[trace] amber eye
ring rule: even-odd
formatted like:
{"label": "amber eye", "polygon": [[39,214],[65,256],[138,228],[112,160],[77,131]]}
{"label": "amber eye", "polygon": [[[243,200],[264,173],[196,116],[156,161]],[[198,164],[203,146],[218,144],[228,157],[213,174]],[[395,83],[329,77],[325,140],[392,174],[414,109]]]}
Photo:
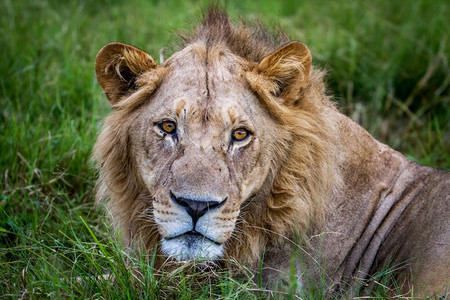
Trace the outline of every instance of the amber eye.
{"label": "amber eye", "polygon": [[164,132],[169,133],[174,133],[176,129],[176,125],[175,122],[171,121],[165,121],[160,124],[160,127]]}
{"label": "amber eye", "polygon": [[249,131],[244,128],[237,128],[239,129],[235,129],[232,133],[232,136],[233,140],[238,141],[242,141],[246,139],[249,135],[250,134]]}

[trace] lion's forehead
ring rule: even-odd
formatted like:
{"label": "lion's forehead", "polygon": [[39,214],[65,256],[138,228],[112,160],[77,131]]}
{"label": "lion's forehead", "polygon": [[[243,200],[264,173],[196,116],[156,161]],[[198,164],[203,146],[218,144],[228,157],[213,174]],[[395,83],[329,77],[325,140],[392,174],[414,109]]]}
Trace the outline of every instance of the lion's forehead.
{"label": "lion's forehead", "polygon": [[181,91],[185,93],[195,93],[195,100],[204,102],[208,97],[213,101],[217,99],[223,102],[227,96],[232,96],[236,90],[243,90],[245,83],[241,75],[245,67],[245,61],[223,47],[217,46],[209,48],[201,44],[193,44],[174,55],[167,63],[171,70],[164,82],[172,85],[171,91]]}
{"label": "lion's forehead", "polygon": [[205,134],[205,130],[216,129],[214,134],[219,134],[224,130],[229,130],[235,123],[245,118],[252,118],[251,107],[255,105],[252,93],[241,75],[244,70],[245,64],[241,59],[223,47],[206,48],[204,45],[194,44],[177,53],[166,62],[170,70],[156,94],[153,105],[160,114],[170,114],[175,113],[177,117],[183,117],[193,132]]}

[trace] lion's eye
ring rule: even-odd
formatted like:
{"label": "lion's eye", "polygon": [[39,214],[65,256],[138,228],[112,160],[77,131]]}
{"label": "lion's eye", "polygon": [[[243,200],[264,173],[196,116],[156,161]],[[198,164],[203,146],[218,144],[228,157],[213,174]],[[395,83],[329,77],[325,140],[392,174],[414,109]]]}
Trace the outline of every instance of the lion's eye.
{"label": "lion's eye", "polygon": [[244,128],[237,128],[239,129],[235,129],[232,133],[232,136],[233,140],[238,141],[242,141],[246,139],[250,134],[249,131]]}
{"label": "lion's eye", "polygon": [[176,125],[175,122],[171,121],[165,121],[160,124],[160,128],[165,132],[171,134],[169,133],[174,133],[176,129]]}

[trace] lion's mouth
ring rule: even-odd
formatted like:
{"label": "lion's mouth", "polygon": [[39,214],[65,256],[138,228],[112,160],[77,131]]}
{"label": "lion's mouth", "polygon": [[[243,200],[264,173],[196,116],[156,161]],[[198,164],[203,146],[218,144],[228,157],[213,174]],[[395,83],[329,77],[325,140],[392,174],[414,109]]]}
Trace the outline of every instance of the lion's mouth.
{"label": "lion's mouth", "polygon": [[196,259],[202,259],[213,260],[223,256],[223,244],[220,243],[194,230],[191,230],[184,233],[164,238],[161,245],[163,253],[180,261],[184,261]]}
{"label": "lion's mouth", "polygon": [[175,236],[165,237],[164,239],[168,241],[171,240],[179,238],[184,237],[186,241],[188,244],[192,244],[194,241],[198,241],[199,239],[203,240],[207,240],[212,243],[219,246],[222,244],[200,233],[195,230],[192,230]]}

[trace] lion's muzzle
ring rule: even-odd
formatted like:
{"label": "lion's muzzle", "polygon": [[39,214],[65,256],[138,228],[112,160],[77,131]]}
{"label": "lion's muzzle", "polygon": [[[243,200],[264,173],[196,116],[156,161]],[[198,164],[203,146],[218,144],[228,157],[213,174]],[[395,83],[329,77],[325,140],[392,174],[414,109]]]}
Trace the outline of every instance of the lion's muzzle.
{"label": "lion's muzzle", "polygon": [[227,227],[221,226],[217,218],[221,218],[223,207],[228,201],[228,197],[219,198],[194,196],[190,193],[173,192],[169,190],[171,206],[175,215],[169,215],[165,218],[157,213],[157,221],[164,230],[165,233],[162,240],[162,251],[167,255],[176,258],[177,260],[206,259],[215,259],[223,256],[223,243],[227,238],[235,225]]}
{"label": "lion's muzzle", "polygon": [[222,201],[210,200],[196,199],[192,199],[181,197],[176,197],[171,191],[170,193],[171,199],[177,204],[183,207],[187,212],[191,216],[193,224],[193,229],[195,232],[195,226],[199,218],[203,216],[207,211],[219,208],[226,202],[227,198],[223,199]]}

